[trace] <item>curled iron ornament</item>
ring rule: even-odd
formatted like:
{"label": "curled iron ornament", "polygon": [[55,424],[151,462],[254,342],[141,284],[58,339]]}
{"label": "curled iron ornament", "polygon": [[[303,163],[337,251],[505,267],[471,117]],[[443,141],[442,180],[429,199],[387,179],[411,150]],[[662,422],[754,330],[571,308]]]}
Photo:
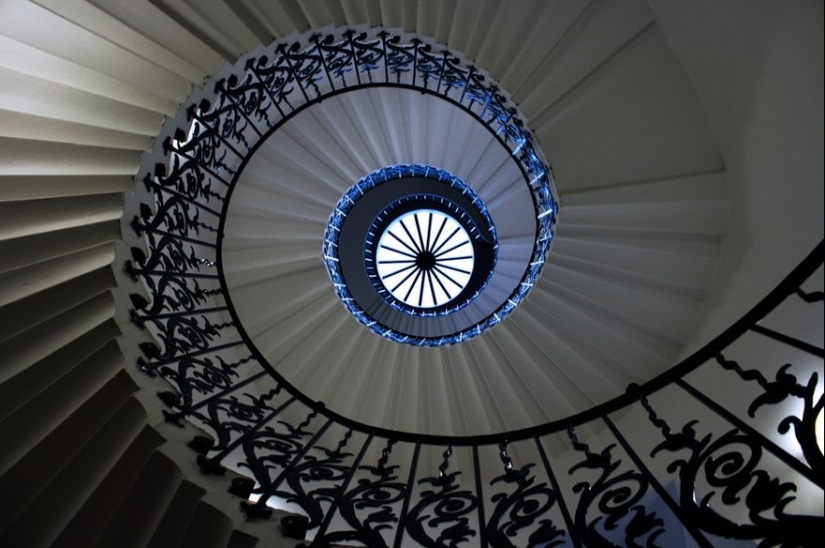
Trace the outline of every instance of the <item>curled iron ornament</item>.
{"label": "curled iron ornament", "polygon": [[[604,547],[652,548],[660,545],[656,541],[664,532],[664,521],[653,511],[648,510],[642,502],[649,489],[649,481],[645,475],[634,470],[618,471],[622,464],[622,460],[614,460],[612,452],[616,445],[611,443],[599,453],[593,453],[588,445],[579,441],[572,426],[567,431],[574,448],[586,456],[583,460],[571,467],[569,474],[574,474],[577,470],[588,469],[599,471],[599,475],[594,482],[583,481],[573,485],[573,492],[580,494],[574,517],[575,536],[587,546]],[[622,532],[623,544],[615,544],[606,534],[614,532]],[[589,517],[594,510],[599,510],[596,518]]]}
{"label": "curled iron ornament", "polygon": [[[170,150],[155,150],[163,161],[145,167],[140,176],[148,191],[147,216],[141,211],[135,226],[143,226],[141,234],[148,251],[134,257],[131,272],[145,280],[150,297],[145,306],[134,306],[140,313],[170,311],[176,306],[188,309],[194,301],[169,289],[174,279],[179,287],[193,287],[189,275],[213,272],[207,257],[182,238],[218,239],[210,214],[217,220],[222,211],[230,176],[240,160],[235,151],[247,152],[273,126],[305,104],[302,89],[314,92],[305,79],[324,76],[300,66],[304,80],[297,80],[285,61],[270,50],[244,60],[243,70],[249,71],[235,80],[227,79],[222,95],[188,105],[188,123],[180,128],[185,138],[169,141]],[[687,451],[692,455],[675,468],[687,478],[710,473],[720,494],[711,498],[707,506],[695,508],[697,521],[737,535],[748,529],[712,516],[713,504],[727,497],[748,503],[767,524],[753,524],[771,533],[762,537],[764,546],[810,545],[822,529],[822,517],[784,515],[785,501],[794,492],[784,483],[753,469],[750,476],[755,494],[739,487],[753,458],[733,449],[742,446],[735,434],[713,440],[711,435],[698,441],[691,425],[686,425],[680,434],[670,434],[662,445]],[[472,108],[484,113],[484,121],[519,161],[528,181],[549,180],[549,169],[524,135],[528,132],[522,120],[504,105],[499,93],[478,94],[484,80],[474,79],[474,69],[447,51],[429,51],[420,43],[402,76],[421,75],[412,85],[458,100],[472,98]],[[183,394],[180,413],[195,416],[217,435],[210,447],[219,452],[239,441],[248,461],[257,463],[252,475],[266,483],[270,474],[281,473],[304,448],[310,433],[295,428],[284,434],[267,425],[255,430],[274,409],[268,402],[227,395],[212,399],[194,411]],[[333,59],[332,49],[349,47],[353,53],[351,71],[332,65],[333,82],[385,85],[393,82],[383,76],[386,35],[375,38],[371,33],[347,32],[342,40],[334,36],[329,54],[314,49],[325,61]],[[161,364],[171,378],[176,370],[179,379],[196,379],[181,391],[189,394],[221,391],[223,381],[210,368],[226,371],[217,359],[209,365],[197,363],[203,356],[175,354],[169,364]],[[435,498],[449,489],[459,490],[455,472],[447,475],[445,466],[437,478],[428,478],[434,487],[424,492]],[[532,184],[533,196],[546,216],[555,216],[555,202],[546,185]],[[442,541],[467,541],[477,533],[470,528],[466,513],[452,522],[454,535]],[[536,257],[546,250],[553,231],[543,228],[537,236]],[[353,501],[398,500],[379,488],[374,497],[353,497]],[[382,506],[371,525],[395,523]],[[776,378],[777,387],[767,390],[778,398],[784,393],[786,379]],[[614,511],[623,502],[612,496],[605,507]],[[472,507],[472,501],[457,498],[455,508]],[[585,539],[578,525],[570,529],[571,537]],[[689,509],[696,501],[687,497],[679,505]],[[531,433],[543,435],[556,427],[551,425]],[[207,347],[210,352],[223,341],[216,338]],[[212,304],[198,299],[192,310]],[[786,425],[799,433],[799,425],[790,419]],[[420,516],[434,514],[417,506]],[[195,120],[204,126],[190,132]],[[605,470],[595,459],[594,470]],[[599,485],[586,486],[589,495]],[[203,143],[184,143],[190,137]],[[686,497],[693,493],[688,487],[683,489]],[[529,274],[538,273],[539,263]],[[806,390],[808,385],[792,382]],[[169,271],[165,273],[150,272],[156,269]],[[716,445],[723,439],[729,446]],[[398,517],[409,520],[410,513]]]}
{"label": "curled iron ornament", "polygon": [[817,442],[816,421],[825,408],[825,392],[816,397],[819,384],[819,372],[813,371],[806,384],[800,384],[796,376],[790,373],[791,364],[787,363],[781,366],[775,375],[774,380],[770,381],[758,370],[744,370],[740,364],[733,360],[726,359],[720,352],[716,358],[717,363],[727,370],[732,370],[745,381],[756,381],[764,392],[755,398],[748,408],[748,415],[753,419],[761,406],[783,404],[790,398],[794,397],[802,400],[803,405],[801,415],[788,415],[777,424],[777,431],[781,434],[786,434],[792,429],[808,466],[822,478],[825,473],[825,458]]}
{"label": "curled iron ornament", "polygon": [[433,485],[434,489],[427,489],[421,492],[419,502],[409,510],[406,516],[407,531],[413,539],[426,548],[453,548],[475,536],[477,532],[470,524],[469,516],[475,512],[479,504],[477,496],[469,490],[460,488],[458,478],[461,472],[447,472],[449,465],[449,458],[452,454],[452,448],[447,448],[443,454],[443,460],[437,476],[423,478],[417,483]]}
{"label": "curled iron ornament", "polygon": [[[680,487],[679,505],[685,517],[706,532],[723,537],[758,541],[760,547],[776,546],[784,548],[796,546],[811,547],[821,545],[818,536],[825,523],[825,517],[789,514],[784,509],[793,499],[797,486],[790,482],[782,482],[761,468],[763,452],[762,446],[750,436],[735,429],[728,431],[715,439],[712,433],[698,439],[695,427],[699,420],[688,421],[678,433],[674,433],[663,419],[659,418],[647,398],[642,398],[642,403],[648,412],[648,418],[661,432],[665,440],[652,450],[651,458],[663,451],[675,453],[687,450],[689,457],[672,460],[666,469],[671,473],[678,472]],[[723,508],[744,504],[750,523],[739,523],[725,516]],[[698,492],[700,478],[712,488],[705,494]]]}
{"label": "curled iron ornament", "polygon": [[501,482],[515,487],[514,491],[497,493],[490,500],[496,505],[485,527],[487,540],[492,548],[521,548],[512,541],[523,529],[533,529],[528,538],[526,548],[538,547],[549,548],[565,544],[565,531],[558,529],[550,518],[548,514],[557,503],[559,494],[548,486],[546,482],[537,483],[536,475],[529,473],[534,464],[528,464],[516,470],[506,450],[506,443],[501,443],[500,448],[500,456],[504,469],[504,473],[490,481],[491,486]]}
{"label": "curled iron ornament", "polygon": [[398,466],[387,466],[389,455],[395,442],[393,439],[389,439],[376,466],[363,465],[358,468],[370,474],[358,480],[356,485],[343,494],[338,506],[338,511],[351,529],[326,533],[323,537],[323,541],[329,543],[340,543],[355,541],[371,548],[389,548],[382,534],[383,531],[391,531],[400,520],[392,506],[403,501],[410,487],[405,483],[400,482],[397,474]]}

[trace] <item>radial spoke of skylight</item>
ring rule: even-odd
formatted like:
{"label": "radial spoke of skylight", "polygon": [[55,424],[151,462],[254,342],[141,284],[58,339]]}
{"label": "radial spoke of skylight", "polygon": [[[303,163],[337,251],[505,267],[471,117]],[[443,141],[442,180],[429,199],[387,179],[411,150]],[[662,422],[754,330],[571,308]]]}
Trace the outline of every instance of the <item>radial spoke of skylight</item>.
{"label": "radial spoke of skylight", "polygon": [[419,308],[433,308],[446,304],[464,289],[471,279],[474,263],[473,244],[467,231],[454,217],[439,211],[427,209],[409,212],[394,220],[381,235],[376,253],[376,268],[381,281],[392,296],[405,304]]}

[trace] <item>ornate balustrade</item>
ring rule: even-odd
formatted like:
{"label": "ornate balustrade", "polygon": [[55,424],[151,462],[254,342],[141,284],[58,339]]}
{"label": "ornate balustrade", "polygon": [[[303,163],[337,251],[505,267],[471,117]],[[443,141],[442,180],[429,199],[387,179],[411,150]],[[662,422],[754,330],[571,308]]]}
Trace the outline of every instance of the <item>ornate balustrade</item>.
{"label": "ornate balustrade", "polygon": [[[682,364],[618,398],[569,418],[505,434],[455,438],[388,431],[355,422],[331,411],[295,389],[262,359],[238,326],[220,269],[220,238],[226,203],[236,175],[258,144],[294,114],[332,94],[367,86],[403,86],[438,95],[473,114],[511,151],[532,191],[540,222],[531,265],[511,300],[513,308],[524,297],[538,274],[550,242],[557,206],[546,182],[552,176],[513,105],[483,73],[427,43],[397,34],[346,30],[253,53],[218,77],[214,89],[197,90],[184,114],[166,124],[155,151],[145,159],[140,178],[146,189],[132,226],[141,239],[125,269],[144,287],[134,292],[132,320],[147,330],[138,367],[169,382],[172,389],[161,393],[167,421],[181,425],[187,420],[205,431],[190,443],[204,474],[240,473],[228,485],[249,519],[266,519],[274,506],[295,514],[284,523],[290,531],[308,531],[309,546],[354,542],[367,546],[551,546],[724,546],[727,539],[749,540],[760,546],[818,546],[823,523],[825,476],[821,435],[823,408],[823,350],[820,342],[786,329],[788,315],[822,319],[823,292],[807,281],[823,263],[822,244],[750,313]],[[510,308],[490,319],[491,325],[502,320]]]}

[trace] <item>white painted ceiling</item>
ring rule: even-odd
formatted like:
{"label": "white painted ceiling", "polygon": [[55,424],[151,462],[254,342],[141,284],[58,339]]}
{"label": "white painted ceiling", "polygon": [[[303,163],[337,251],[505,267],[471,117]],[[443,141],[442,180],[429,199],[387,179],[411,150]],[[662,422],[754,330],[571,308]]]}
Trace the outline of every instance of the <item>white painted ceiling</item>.
{"label": "white painted ceiling", "polygon": [[[792,92],[754,85],[740,91],[758,111],[780,103],[775,123],[786,110],[807,109],[812,124],[798,123],[773,135],[765,125],[752,128],[723,83],[726,71],[736,72],[736,81],[758,83],[745,66],[725,65],[715,47],[747,48],[747,29],[718,46],[701,22],[706,12],[643,2],[525,2],[516,9],[509,2],[253,2],[197,4],[180,0],[147,2],[39,0],[1,3],[0,162],[7,192],[22,198],[47,200],[15,211],[6,236],[66,230],[89,245],[81,256],[67,258],[62,280],[110,263],[111,252],[95,246],[122,212],[118,193],[129,189],[142,152],[149,149],[164,116],[173,116],[192,88],[243,53],[290,34],[331,25],[379,24],[431,36],[487,69],[520,106],[555,172],[562,205],[556,241],[538,287],[507,322],[472,342],[435,351],[387,344],[339,313],[334,302],[314,310],[316,319],[301,324],[319,345],[276,360],[286,375],[337,411],[368,423],[406,430],[459,435],[513,429],[563,417],[620,394],[628,383],[643,381],[669,368],[686,350],[706,340],[715,326],[752,305],[738,286],[767,287],[790,266],[763,267],[764,246],[791,258],[822,238],[822,101],[783,100]],[[797,86],[812,85],[814,98],[821,97],[822,78],[783,60],[802,54],[801,66],[808,66],[810,31],[794,41],[787,38],[814,18],[801,8],[785,12],[776,27],[761,29],[777,40],[754,54],[754,65]],[[59,279],[46,274],[33,283],[7,283],[7,301],[49,287]],[[708,2],[706,16],[729,22],[738,9]],[[299,288],[311,303],[323,280],[313,278]],[[806,235],[803,243],[781,246],[794,232]],[[297,259],[288,245],[274,261]],[[805,159],[818,149],[819,161],[793,161],[797,153]],[[783,137],[799,145],[793,151],[780,148]],[[239,260],[232,268],[247,272],[252,266]],[[299,259],[315,264],[307,246]],[[325,215],[319,207],[311,222],[321,223]]]}

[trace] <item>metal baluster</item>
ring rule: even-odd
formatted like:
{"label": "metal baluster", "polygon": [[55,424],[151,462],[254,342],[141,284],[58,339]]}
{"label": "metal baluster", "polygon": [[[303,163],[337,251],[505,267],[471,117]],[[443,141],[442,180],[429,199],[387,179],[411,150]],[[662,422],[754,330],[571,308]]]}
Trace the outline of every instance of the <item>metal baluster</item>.
{"label": "metal baluster", "polygon": [[[216,400],[236,391],[245,386],[256,381],[264,376],[268,375],[267,370],[263,370],[250,376],[226,389],[216,393],[200,401],[196,404],[191,406],[187,409],[183,409],[177,413],[171,413],[166,410],[161,411],[166,421],[179,426],[183,426],[179,421],[183,416],[188,415]],[[163,392],[158,395],[165,404],[173,393],[169,392]]]}
{"label": "metal baluster", "polygon": [[[194,123],[199,123],[208,130],[206,131],[198,135],[199,136],[211,132],[227,147],[237,156],[242,159],[247,155],[237,150],[231,142],[225,138],[220,131],[209,123],[201,116],[196,112],[201,109],[197,109],[193,103],[187,110],[187,114]],[[185,140],[185,135],[181,135],[180,138],[176,134],[176,140],[181,142]],[[240,106],[236,104],[236,107],[240,109]]]}
{"label": "metal baluster", "polygon": [[475,72],[475,67],[470,65],[468,73],[465,80],[465,84],[461,95],[458,103],[462,105],[467,92],[469,86],[472,80],[472,77]]}
{"label": "metal baluster", "polygon": [[180,317],[189,316],[197,314],[204,314],[228,310],[228,306],[220,306],[218,307],[214,307],[202,309],[195,309],[188,311],[175,312],[152,315],[141,315],[137,314],[133,317],[133,321],[140,321],[142,322],[168,319],[176,317]]}
{"label": "metal baluster", "polygon": [[534,439],[539,451],[542,462],[550,480],[552,486],[557,495],[557,499],[567,528],[568,535],[572,542],[575,548],[582,548],[577,536],[573,533],[575,531],[569,510],[562,495],[562,492],[556,477],[553,471],[543,445],[537,436]]}
{"label": "metal baluster", "polygon": [[820,471],[819,476],[795,457],[784,450],[768,438],[735,415],[699,391],[683,379],[678,379],[674,382],[700,402],[738,429],[757,440],[767,450],[787,465],[820,487],[825,489],[825,482]]}
{"label": "metal baluster", "polygon": [[[575,534],[580,535],[584,545],[613,546],[613,542],[604,535],[610,530],[615,530],[614,534],[619,533],[614,526],[604,530],[597,525],[601,520],[593,520],[589,518],[591,509],[601,512],[602,518],[615,524],[623,521],[621,529],[624,534],[626,543],[641,544],[643,538],[646,538],[645,545],[653,545],[656,538],[665,532],[665,523],[654,510],[649,509],[643,502],[648,490],[649,482],[645,475],[631,468],[622,471],[623,460],[614,458],[613,450],[617,444],[609,444],[598,453],[594,453],[588,444],[579,440],[572,424],[568,429],[568,436],[574,449],[584,455],[584,459],[571,467],[568,473],[572,474],[582,469],[599,470],[598,477],[593,481],[581,481],[573,487],[573,491],[579,493],[579,498],[574,519],[576,525]],[[624,482],[626,486],[620,499],[616,497],[616,486]],[[631,489],[635,484],[636,490]]]}
{"label": "metal baluster", "polygon": [[[637,467],[647,478],[660,497],[667,505],[676,517],[689,532],[694,539],[701,548],[714,548],[711,544],[705,537],[694,523],[687,519],[676,502],[670,496],[655,476],[654,476],[607,415],[603,415],[602,419]],[[651,414],[653,409],[648,409]]]}
{"label": "metal baluster", "polygon": [[486,529],[486,522],[484,508],[484,504],[485,500],[483,494],[481,475],[478,452],[478,445],[472,445],[476,495],[478,502],[479,526],[479,542],[481,548],[487,548]]}
{"label": "metal baluster", "polygon": [[825,350],[814,345],[800,340],[790,336],[759,325],[751,325],[750,330],[772,339],[793,347],[821,358],[825,358]]}
{"label": "metal baluster", "polygon": [[272,102],[272,103],[278,111],[282,120],[286,117],[286,115],[280,106],[280,101],[277,101],[264,80],[260,76],[257,71],[253,66],[255,63],[260,64],[261,59],[266,56],[248,60],[246,67],[249,74],[250,72],[261,85],[262,88]]}
{"label": "metal baluster", "polygon": [[419,48],[421,41],[414,37],[411,41],[413,48],[414,53],[413,60],[413,69],[412,84],[414,87],[418,87],[417,80],[417,74],[418,60]]}
{"label": "metal baluster", "polygon": [[[139,217],[135,215],[135,219],[130,225],[140,237],[142,232],[146,232],[163,236],[166,236],[197,245],[212,248],[217,248],[217,244],[213,242],[209,242],[189,237],[171,233],[167,231],[151,227],[138,221]],[[212,228],[210,231],[217,232],[217,229]]]}
{"label": "metal baluster", "polygon": [[[222,217],[221,213],[183,194],[171,187],[163,185],[153,180],[153,176],[148,174],[144,178],[145,185],[148,191],[152,192],[151,186],[156,189],[153,193],[154,196],[158,191],[166,192],[186,202],[214,215],[219,219]],[[221,195],[215,195],[216,199],[224,200]]]}
{"label": "metal baluster", "polygon": [[300,90],[305,99],[306,103],[310,103],[310,100],[299,77],[297,76],[294,68],[289,57],[285,52],[286,47],[281,43],[276,50],[281,56],[286,63],[289,69],[289,73],[293,81],[297,83]]}
{"label": "metal baluster", "polygon": [[322,50],[318,44],[319,34],[315,34],[310,38],[319,54],[326,76],[333,92],[336,90],[334,82],[329,72],[326,61],[326,58]]}
{"label": "metal baluster", "polygon": [[435,93],[440,95],[442,81],[446,66],[448,54],[446,49],[441,52],[442,54],[442,60],[441,69],[439,73],[439,78],[437,84]]}
{"label": "metal baluster", "polygon": [[384,83],[389,83],[389,76],[388,59],[387,52],[386,41],[388,34],[385,30],[378,34],[381,39],[383,51],[383,57],[385,77]]}
{"label": "metal baluster", "polygon": [[227,187],[231,187],[232,185],[231,181],[228,181],[211,168],[201,163],[199,160],[188,153],[178,149],[170,149],[169,154],[173,153],[194,163],[200,168],[207,172],[217,181],[223,184]]}
{"label": "metal baluster", "polygon": [[[225,80],[222,79],[216,83],[215,89],[216,93],[221,94],[229,100],[234,106],[236,112],[240,113],[260,139],[263,135],[257,128],[255,124],[246,114],[244,110],[232,96],[226,88],[225,85]],[[215,127],[209,126],[210,127],[215,131]],[[246,155],[238,155],[242,158]]]}
{"label": "metal baluster", "polygon": [[145,366],[153,370],[160,366],[180,361],[182,359],[196,357],[244,344],[244,340],[240,340],[229,343],[199,351],[154,362],[144,362],[141,366],[141,370]]}
{"label": "metal baluster", "polygon": [[323,542],[323,538],[337,510],[338,505],[343,495],[347,490],[348,486],[364,455],[373,438],[373,434],[370,433],[348,471],[345,480],[338,489],[334,500],[327,512],[322,523],[317,532],[311,545],[320,547],[324,546],[318,542]]}
{"label": "metal baluster", "polygon": [[318,440],[333,423],[332,419],[328,419],[321,427],[295,456],[283,469],[271,484],[264,489],[255,505],[260,506],[265,506],[267,501],[275,492],[285,478],[287,474],[314,446]]}
{"label": "metal baluster", "polygon": [[396,534],[393,548],[401,548],[401,546],[406,528],[406,518],[415,484],[415,478],[420,451],[421,446],[421,442],[416,442],[411,462],[407,485],[407,490],[402,507],[397,526]]}
{"label": "metal baluster", "polygon": [[216,455],[205,460],[210,463],[215,463],[219,464],[221,460],[230,454],[233,450],[241,445],[248,437],[256,432],[265,425],[280,414],[284,410],[298,399],[294,396],[291,397],[267,415],[260,421],[256,423],[242,435],[228,445]]}
{"label": "metal baluster", "polygon": [[[763,448],[756,439],[735,428],[721,434],[711,433],[699,436],[695,427],[697,420],[688,421],[678,433],[673,433],[665,420],[658,416],[644,396],[641,401],[647,410],[650,422],[659,429],[664,440],[653,451],[652,456],[663,450],[673,454],[668,470],[671,474],[678,469],[679,491],[679,505],[702,530],[717,536],[746,540],[758,540],[762,546],[819,546],[817,535],[825,522],[822,516],[785,513],[785,507],[795,497],[787,495],[797,490],[797,485],[774,476],[762,466]],[[737,507],[747,512],[739,512],[739,517],[733,519],[723,511],[724,507]],[[697,492],[700,483],[711,491],[704,495]],[[715,504],[707,504],[715,494]]]}
{"label": "metal baluster", "polygon": [[794,294],[808,304],[812,304],[817,302],[821,302],[825,301],[825,292],[820,291],[806,292],[801,288],[797,288]]}
{"label": "metal baluster", "polygon": [[362,84],[360,73],[360,68],[358,64],[357,55],[355,51],[353,41],[354,31],[350,29],[344,35],[347,39],[349,44],[352,55],[352,59],[355,73],[356,74],[357,82],[359,86]]}

